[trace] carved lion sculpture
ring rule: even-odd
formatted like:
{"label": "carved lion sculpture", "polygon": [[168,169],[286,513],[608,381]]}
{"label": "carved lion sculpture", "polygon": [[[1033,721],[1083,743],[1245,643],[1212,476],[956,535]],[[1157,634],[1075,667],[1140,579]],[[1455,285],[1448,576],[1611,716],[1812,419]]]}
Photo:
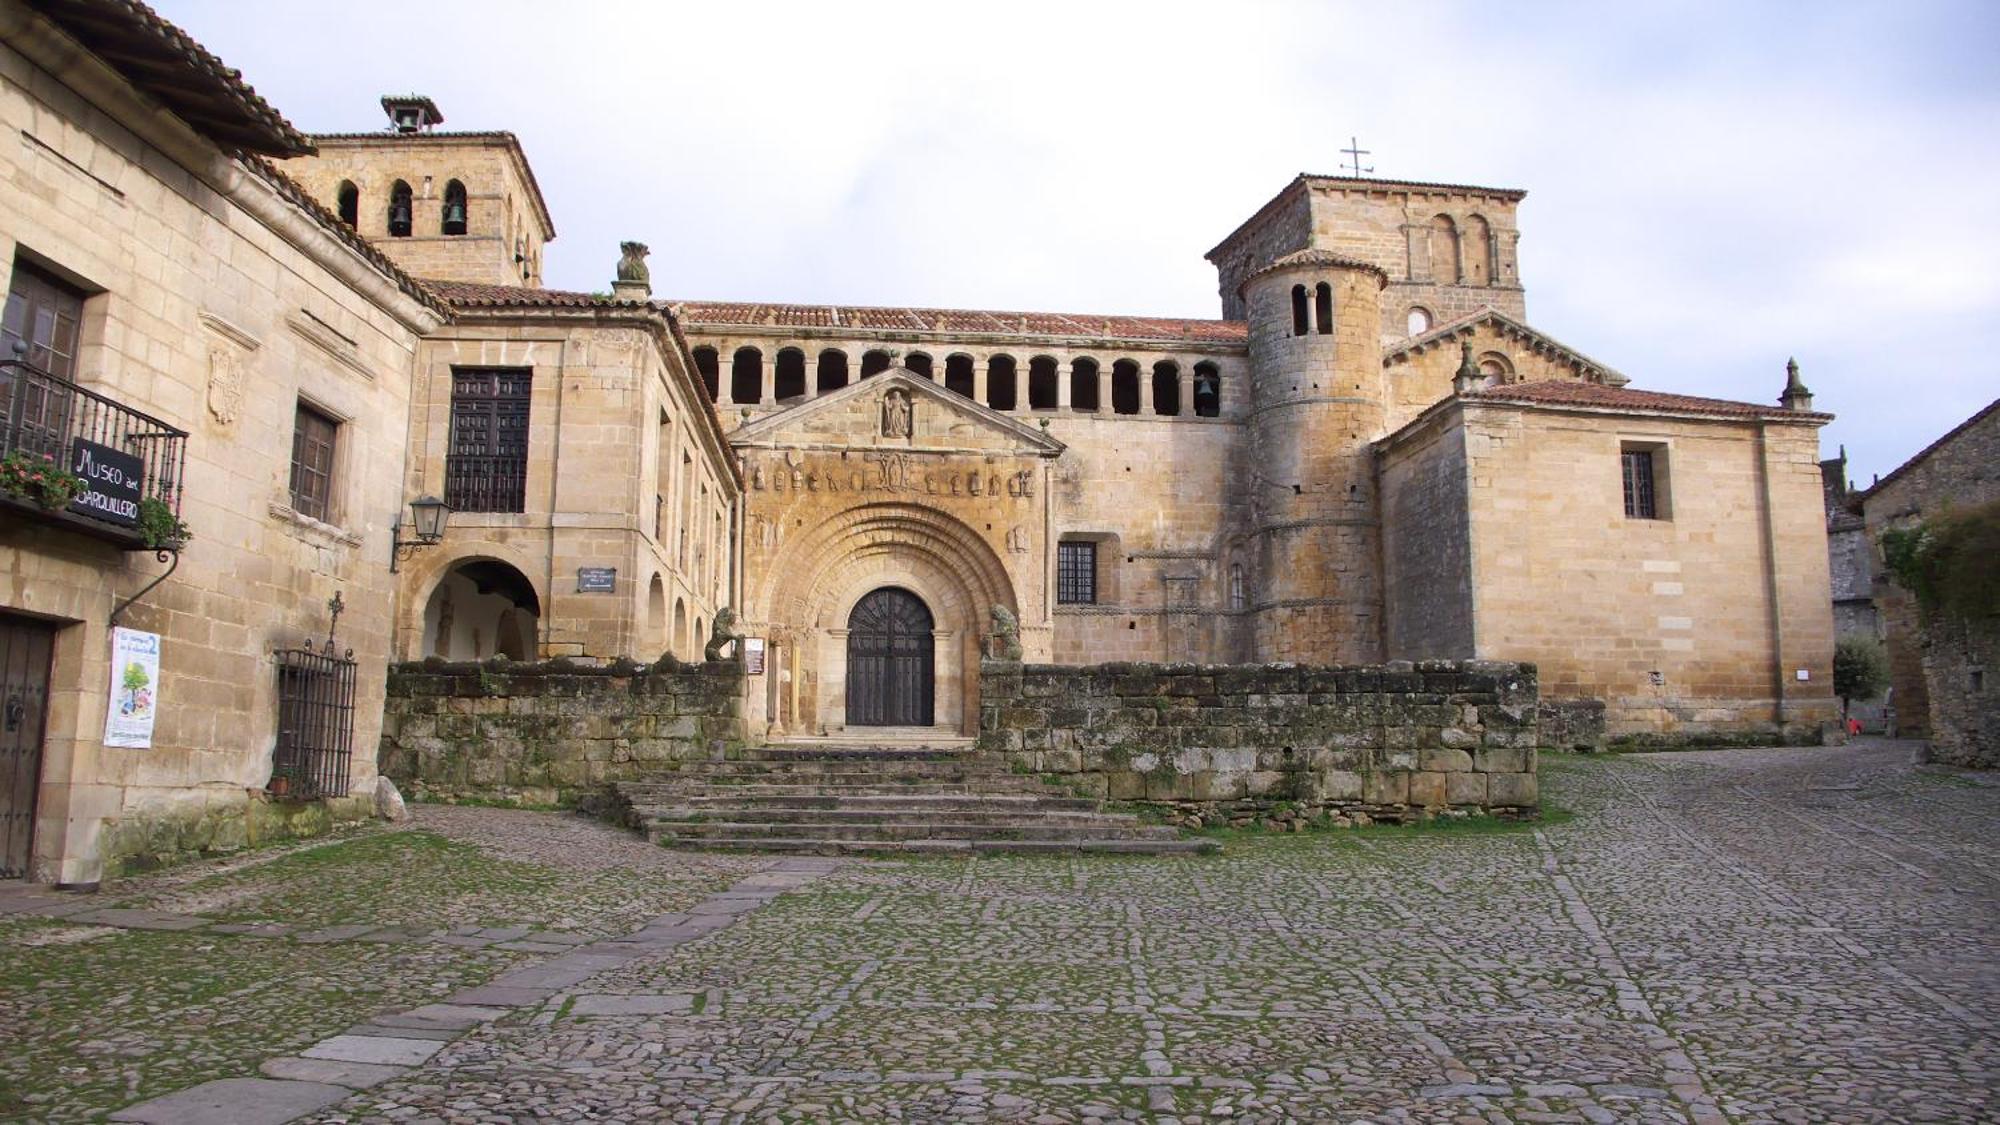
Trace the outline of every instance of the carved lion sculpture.
{"label": "carved lion sculpture", "polygon": [[646,244],[634,241],[627,241],[620,244],[621,257],[616,267],[616,279],[621,282],[633,282],[650,283],[650,271],[644,260],[650,252]]}
{"label": "carved lion sculpture", "polygon": [[[712,631],[704,651],[704,659],[709,662],[720,662],[725,659],[722,654],[723,648],[732,642],[740,641],[742,635],[735,630],[736,616],[732,608],[726,606],[717,612],[712,625]],[[731,659],[740,659],[741,649],[740,643]]]}
{"label": "carved lion sculpture", "polygon": [[1004,606],[996,605],[991,608],[990,615],[992,630],[989,635],[990,653],[994,659],[1019,661],[1022,657],[1023,651],[1019,638],[1019,621],[1012,612]]}

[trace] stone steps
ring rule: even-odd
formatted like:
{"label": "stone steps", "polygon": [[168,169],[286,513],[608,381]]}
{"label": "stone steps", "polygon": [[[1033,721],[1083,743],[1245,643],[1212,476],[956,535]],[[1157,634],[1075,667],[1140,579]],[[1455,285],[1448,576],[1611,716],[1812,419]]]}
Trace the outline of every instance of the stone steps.
{"label": "stone steps", "polygon": [[628,823],[666,847],[834,854],[848,852],[959,853],[985,851],[1128,853],[1180,855],[1217,850],[1212,841],[1183,840],[1175,829],[1145,824],[1129,814],[1105,812],[1097,801],[1076,796],[958,747],[873,745],[829,740],[757,748],[727,760],[688,762],[673,771],[613,784]]}
{"label": "stone steps", "polygon": [[660,846],[679,850],[744,851],[829,855],[844,854],[961,854],[975,852],[996,852],[1030,854],[1075,854],[1182,855],[1215,854],[1221,847],[1213,840],[1189,839],[998,840],[980,839],[924,839],[896,841],[710,837],[697,839],[658,839]]}
{"label": "stone steps", "polygon": [[[928,792],[914,795],[899,794],[883,796],[846,792],[837,794],[776,795],[760,798],[756,807],[774,811],[797,810],[831,810],[856,813],[877,812],[969,813],[974,812],[1012,813],[1033,812],[1097,812],[1100,803],[1090,798],[1048,796],[1040,794],[956,794]],[[674,806],[694,810],[742,806],[743,802],[736,796],[693,795],[674,802]]]}
{"label": "stone steps", "polygon": [[634,809],[650,826],[665,827],[720,822],[813,826],[894,828],[934,826],[942,824],[1006,827],[1051,826],[1124,830],[1131,824],[1130,817],[1090,810],[1048,810],[1000,811],[969,809],[934,809],[890,810],[835,808],[772,808],[732,806],[697,808],[663,806]]}
{"label": "stone steps", "polygon": [[699,839],[716,837],[737,839],[778,838],[890,842],[931,839],[1036,841],[1047,840],[1079,842],[1092,839],[1153,840],[1178,840],[1180,834],[1173,828],[1116,822],[1083,824],[1055,823],[1034,820],[1011,823],[961,823],[934,819],[905,823],[836,823],[792,821],[752,822],[733,820],[651,820],[646,831],[649,838]]}

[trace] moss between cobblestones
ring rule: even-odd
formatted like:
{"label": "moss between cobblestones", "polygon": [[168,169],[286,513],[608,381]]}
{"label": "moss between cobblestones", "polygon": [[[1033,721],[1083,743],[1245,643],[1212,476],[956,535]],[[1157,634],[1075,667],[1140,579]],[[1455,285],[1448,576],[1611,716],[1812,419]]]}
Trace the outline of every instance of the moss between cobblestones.
{"label": "moss between cobblestones", "polygon": [[287,941],[217,934],[117,930],[35,921],[0,928],[0,1023],[9,1046],[0,1055],[0,1119],[56,1122],[92,1120],[117,1107],[209,1080],[253,1074],[262,1059],[298,1050],[381,1012],[429,1003],[454,990],[486,982],[524,955],[438,946],[304,945]]}

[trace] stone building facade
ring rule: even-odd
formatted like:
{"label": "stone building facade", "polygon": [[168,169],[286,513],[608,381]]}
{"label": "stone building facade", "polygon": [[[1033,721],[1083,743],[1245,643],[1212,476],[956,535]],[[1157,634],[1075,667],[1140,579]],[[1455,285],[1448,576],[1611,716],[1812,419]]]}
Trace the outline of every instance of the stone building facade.
{"label": "stone building facade", "polygon": [[[7,870],[82,883],[119,864],[235,842],[303,806],[281,797],[324,669],[291,663],[301,652],[345,667],[351,747],[375,746],[388,659],[693,658],[737,617],[751,738],[892,728],[971,736],[979,724],[981,655],[1078,666],[1115,661],[1369,663],[1414,658],[1537,662],[1550,695],[1603,696],[1614,735],[1799,734],[1832,717],[1828,565],[1812,469],[1818,415],[1795,377],[1778,408],[1631,391],[1621,374],[1528,325],[1518,252],[1517,190],[1301,175],[1211,251],[1223,297],[1217,320],[654,299],[640,246],[628,243],[609,296],[542,288],[542,252],[556,230],[521,146],[510,133],[447,133],[428,98],[386,97],[387,131],[303,136],[188,36],[133,0],[62,4],[0,0],[0,109],[19,136],[0,181],[0,250],[12,261],[7,322],[35,376],[10,375],[7,450],[78,456],[77,435],[46,425],[48,395],[107,407],[176,458],[139,462],[147,513],[194,529],[187,549],[156,562],[133,527],[11,496],[0,511],[0,667],[34,699],[35,732],[11,739],[7,823],[24,837]],[[115,610],[163,648],[153,746],[109,747],[99,733],[113,700],[107,625]],[[315,794],[359,802],[375,781],[366,752]]]}
{"label": "stone building facade", "polygon": [[2000,500],[2000,400],[1995,400],[1858,495],[1873,577],[1874,605],[1890,661],[1891,697],[1900,734],[1942,740],[1946,733],[1932,728],[1939,709],[1932,691],[1942,684],[1958,725],[1984,727],[1988,737],[2000,724],[2000,686],[1996,686],[1991,638],[1954,645],[1928,655],[1915,596],[1890,580],[1882,564],[1881,537],[1884,531],[1908,528],[1955,507],[1969,507]]}
{"label": "stone building facade", "polygon": [[[978,661],[998,626],[1028,660],[1074,664],[1128,661],[1369,663],[1401,658],[1538,660],[1550,695],[1604,698],[1613,735],[1811,736],[1832,714],[1826,556],[1814,466],[1819,415],[1802,389],[1771,407],[1635,392],[1619,372],[1528,326],[1518,255],[1517,190],[1301,175],[1209,253],[1223,288],[1221,320],[671,300],[652,303],[687,338],[689,360],[740,473],[735,590],[727,600],[762,647],[745,709],[753,731],[774,737],[908,724],[970,736],[978,720]],[[383,182],[437,143],[419,127],[320,158],[309,183]],[[574,628],[583,656],[646,655],[633,599],[597,602],[615,618]],[[605,307],[585,293],[443,284],[454,305]],[[530,428],[542,444],[585,432],[643,463],[650,455],[633,434],[577,422]],[[510,193],[445,165],[422,165],[480,198]],[[1626,472],[1643,472],[1641,512],[1623,492]],[[477,265],[437,279],[468,284],[492,276]],[[1577,572],[1590,573],[1590,597],[1570,599]],[[641,509],[604,514],[643,525]],[[559,502],[537,520],[573,515]]]}
{"label": "stone building facade", "polygon": [[[10,140],[0,153],[0,258],[10,271],[0,378],[0,454],[63,469],[111,466],[106,508],[49,510],[25,493],[0,494],[0,668],[7,715],[0,741],[0,875],[87,885],[122,867],[294,830],[368,808],[393,623],[389,525],[402,504],[411,365],[421,339],[447,320],[445,305],[323,209],[272,165],[312,145],[199,45],[137,4],[36,5],[0,0],[0,115]],[[319,696],[345,723],[346,773],[303,776],[326,801],[273,803],[274,755],[336,753],[330,741],[301,736],[298,686],[344,682],[345,696]],[[112,667],[112,621],[158,639],[158,675]],[[179,553],[156,556],[131,515],[148,509],[181,519],[194,536]],[[107,715],[155,715],[148,746],[105,737]],[[128,482],[134,509],[116,507]]]}

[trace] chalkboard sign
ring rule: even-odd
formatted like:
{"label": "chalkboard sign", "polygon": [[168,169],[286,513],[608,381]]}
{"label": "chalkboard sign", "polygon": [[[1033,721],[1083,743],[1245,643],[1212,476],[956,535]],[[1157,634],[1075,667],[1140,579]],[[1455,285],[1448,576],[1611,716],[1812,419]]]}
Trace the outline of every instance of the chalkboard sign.
{"label": "chalkboard sign", "polygon": [[616,588],[616,568],[606,567],[579,567],[577,573],[577,592],[596,592],[613,593]]}
{"label": "chalkboard sign", "polygon": [[100,521],[127,526],[137,526],[138,508],[142,495],[144,467],[141,458],[101,444],[77,437],[72,446],[71,470],[86,480],[86,488],[68,507],[68,511]]}

